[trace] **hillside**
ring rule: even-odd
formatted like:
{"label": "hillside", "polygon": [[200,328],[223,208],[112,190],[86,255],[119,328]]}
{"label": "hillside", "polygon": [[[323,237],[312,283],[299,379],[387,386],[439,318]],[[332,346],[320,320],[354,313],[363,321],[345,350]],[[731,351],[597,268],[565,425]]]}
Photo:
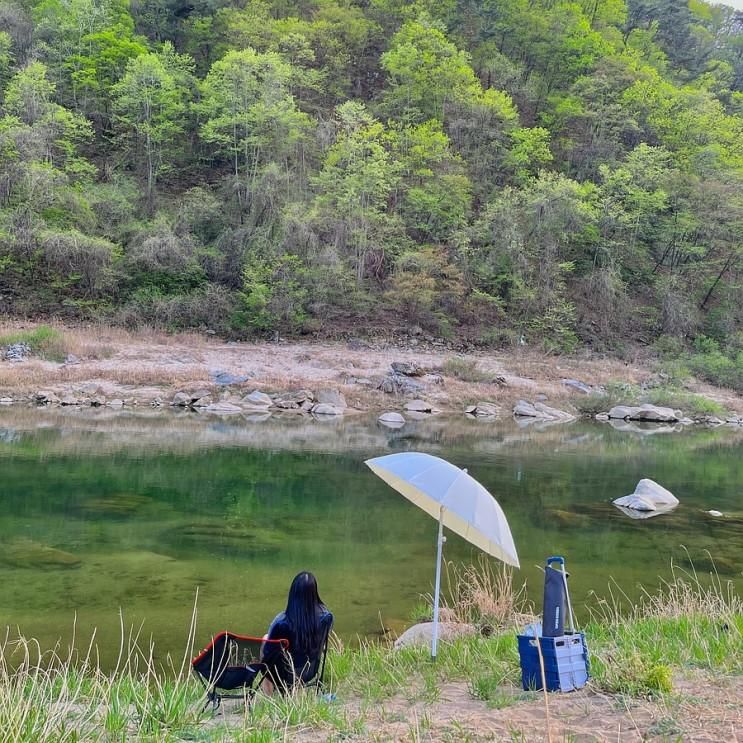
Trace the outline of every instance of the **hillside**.
{"label": "hillside", "polygon": [[670,359],[685,355],[695,374],[735,388],[743,387],[741,258],[743,239],[743,12],[697,0],[530,0],[407,2],[391,0],[0,0],[0,311],[16,316],[103,320],[131,328],[208,329],[232,338],[310,335],[336,337],[415,327],[426,334],[494,347],[524,344],[562,353],[584,346],[618,355],[639,343]]}

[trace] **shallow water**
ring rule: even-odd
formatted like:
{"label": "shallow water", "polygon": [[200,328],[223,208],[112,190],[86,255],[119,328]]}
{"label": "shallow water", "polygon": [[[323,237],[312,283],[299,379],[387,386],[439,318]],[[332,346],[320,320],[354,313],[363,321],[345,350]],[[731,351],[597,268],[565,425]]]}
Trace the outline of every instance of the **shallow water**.
{"label": "shallow water", "polygon": [[[410,423],[398,431],[388,431],[366,417],[324,422],[289,417],[260,420],[206,418],[193,413],[42,410],[0,408],[0,454],[2,506],[0,528],[0,625],[39,639],[44,647],[69,643],[74,627],[79,646],[95,632],[103,666],[114,664],[120,643],[120,626],[141,628],[141,638],[153,638],[159,653],[183,654],[195,595],[198,588],[198,646],[219,628],[260,634],[283,604],[291,577],[302,568],[316,572],[323,597],[337,617],[336,631],[347,640],[402,627],[421,594],[432,590],[436,523],[377,479],[362,463],[365,458],[395,451],[420,450],[444,457],[466,468],[496,496],[509,519],[522,564],[516,581],[526,580],[531,598],[540,603],[541,577],[538,566],[548,554],[565,554],[571,572],[572,599],[580,615],[598,596],[608,596],[610,580],[631,598],[639,596],[639,582],[651,588],[670,575],[671,558],[682,564],[691,557],[700,573],[710,572],[709,550],[721,577],[743,587],[743,481],[742,438],[736,431],[695,429],[672,434],[616,431],[606,424],[580,423],[543,428],[448,418]],[[681,498],[674,513],[634,522],[611,505],[611,499],[631,492],[641,477],[653,477]],[[462,540],[450,534],[445,553],[448,560],[469,561],[476,556]],[[712,508],[733,516],[717,520],[703,512]]]}

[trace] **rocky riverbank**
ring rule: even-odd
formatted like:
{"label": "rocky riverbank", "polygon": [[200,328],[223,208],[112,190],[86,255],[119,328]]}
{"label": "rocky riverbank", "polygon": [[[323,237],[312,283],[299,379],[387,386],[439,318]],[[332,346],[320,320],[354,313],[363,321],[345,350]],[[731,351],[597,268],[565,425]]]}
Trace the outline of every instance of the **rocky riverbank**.
{"label": "rocky riverbank", "polygon": [[[474,350],[464,353],[409,338],[395,342],[355,340],[333,343],[235,343],[198,335],[131,334],[116,328],[70,328],[55,325],[43,334],[54,338],[53,352],[22,340],[0,347],[0,404],[106,408],[181,407],[221,416],[311,415],[322,419],[372,411],[394,426],[409,420],[444,413],[493,419],[513,416],[524,422],[562,423],[593,414],[590,402],[608,400],[607,387],[633,389],[617,401],[626,405],[598,410],[596,418],[630,426],[640,419],[672,425],[694,422],[740,425],[743,399],[733,393],[691,382],[684,390],[682,402],[689,400],[703,412],[647,404],[635,405],[632,396],[661,389],[664,381],[651,361],[632,363],[595,356],[551,357],[525,348],[495,353]],[[39,335],[39,327],[15,325],[0,326],[0,335],[32,338]]]}

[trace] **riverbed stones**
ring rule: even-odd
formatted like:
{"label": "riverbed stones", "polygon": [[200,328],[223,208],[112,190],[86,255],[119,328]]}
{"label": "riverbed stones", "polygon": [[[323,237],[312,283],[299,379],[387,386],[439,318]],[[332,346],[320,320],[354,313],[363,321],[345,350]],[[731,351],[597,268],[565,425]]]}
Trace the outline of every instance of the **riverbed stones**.
{"label": "riverbed stones", "polygon": [[81,400],[75,396],[71,394],[67,394],[59,400],[59,404],[63,406],[78,406],[81,404]]}
{"label": "riverbed stones", "polygon": [[27,357],[31,355],[32,350],[29,344],[23,342],[7,345],[3,351],[2,358],[6,361],[13,362],[13,363],[25,361]]}
{"label": "riverbed stones", "polygon": [[113,408],[119,408],[123,407],[125,403],[122,399],[118,398],[114,398],[106,402],[106,406]]}
{"label": "riverbed stones", "polygon": [[519,400],[513,410],[513,415],[517,417],[525,417],[548,421],[569,421],[574,420],[574,416],[567,412],[548,406],[541,402],[530,403],[524,400]]}
{"label": "riverbed stones", "polygon": [[614,500],[614,505],[639,511],[653,511],[669,509],[678,505],[679,500],[668,490],[649,478],[644,478],[637,483],[634,493]]}
{"label": "riverbed stones", "polygon": [[273,402],[273,406],[279,409],[290,410],[296,410],[302,408],[305,403],[309,403],[309,405],[304,407],[305,410],[311,408],[314,401],[314,396],[311,391],[302,389],[296,391],[288,392],[278,395]]}
{"label": "riverbed stones", "polygon": [[620,419],[638,421],[663,422],[674,423],[681,419],[684,415],[680,412],[667,407],[656,406],[648,403],[638,406],[617,405],[611,408],[608,414],[611,419]]}
{"label": "riverbed stones", "polygon": [[347,407],[347,403],[343,394],[339,390],[330,388],[318,389],[314,397],[318,404],[328,404],[336,407],[337,408],[344,409]]}
{"label": "riverbed stones", "polygon": [[59,403],[59,398],[54,392],[46,390],[40,390],[35,393],[33,397],[35,403],[40,405],[49,404],[54,404]]}

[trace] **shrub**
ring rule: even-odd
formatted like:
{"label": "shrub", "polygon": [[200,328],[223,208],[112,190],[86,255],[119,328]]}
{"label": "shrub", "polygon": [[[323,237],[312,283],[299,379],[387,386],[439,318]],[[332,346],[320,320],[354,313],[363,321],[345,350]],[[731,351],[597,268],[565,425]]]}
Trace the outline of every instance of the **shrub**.
{"label": "shrub", "polygon": [[444,361],[441,368],[442,372],[447,375],[466,382],[486,382],[492,380],[492,375],[480,369],[477,360],[453,357]]}

